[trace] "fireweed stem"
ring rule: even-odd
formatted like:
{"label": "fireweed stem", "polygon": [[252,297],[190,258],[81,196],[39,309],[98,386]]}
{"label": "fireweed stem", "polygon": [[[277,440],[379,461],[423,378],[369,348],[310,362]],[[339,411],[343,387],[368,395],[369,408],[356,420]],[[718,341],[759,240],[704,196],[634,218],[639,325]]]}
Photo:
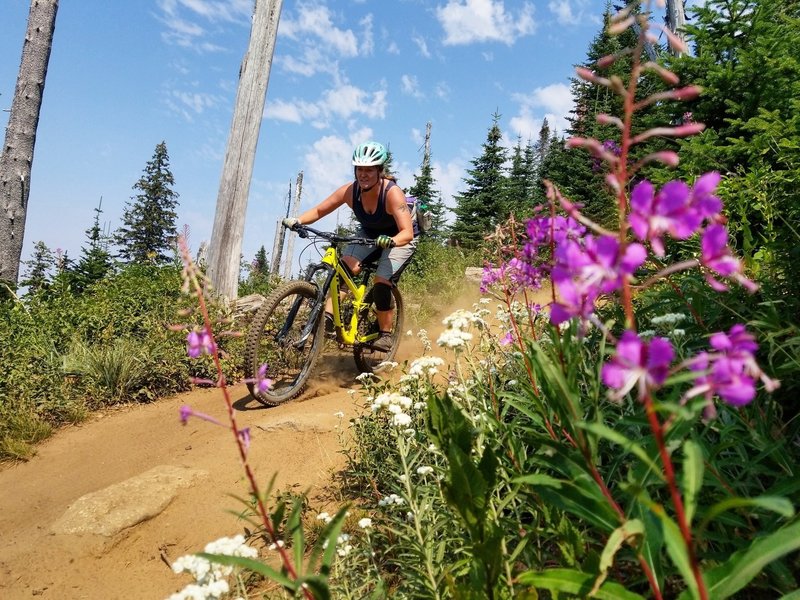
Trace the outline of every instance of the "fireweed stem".
{"label": "fireweed stem", "polygon": [[683,503],[676,481],[674,467],[665,443],[662,427],[657,415],[650,393],[646,391],[642,396],[642,401],[644,405],[650,426],[656,440],[667,481],[680,530],[686,546],[691,567],[701,600],[708,600],[708,594],[697,559],[691,531],[688,524]]}
{"label": "fireweed stem", "polygon": [[[230,426],[239,454],[242,465],[251,490],[256,499],[258,512],[266,531],[274,542],[278,541],[270,518],[267,512],[264,500],[247,457],[247,450],[239,432],[232,401],[226,382],[216,344],[213,345],[212,356],[218,377],[218,385],[222,391],[227,410]],[[203,317],[205,331],[213,338],[212,324],[205,299],[203,287],[198,279],[196,272],[191,267],[192,263],[186,242],[181,238],[181,249],[191,284],[197,295],[199,308]],[[298,576],[295,568],[284,546],[276,543],[280,557],[289,578],[296,580]],[[302,587],[304,596],[309,600],[314,600],[313,595],[309,589]]]}

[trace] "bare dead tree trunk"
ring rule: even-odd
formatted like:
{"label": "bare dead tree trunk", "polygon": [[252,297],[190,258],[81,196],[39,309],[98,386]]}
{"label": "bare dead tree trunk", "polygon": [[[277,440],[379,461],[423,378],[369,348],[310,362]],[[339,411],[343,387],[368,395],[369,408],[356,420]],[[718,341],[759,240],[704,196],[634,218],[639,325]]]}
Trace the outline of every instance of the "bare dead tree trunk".
{"label": "bare dead tree trunk", "polygon": [[242,242],[247,204],[255,155],[263,112],[281,9],[283,0],[256,0],[248,50],[243,61],[232,123],[218,195],[215,218],[208,253],[208,275],[216,293],[226,300],[234,300],[238,295],[238,283]]}
{"label": "bare dead tree trunk", "polygon": [[16,283],[19,273],[30,188],[30,180],[35,142],[48,65],[51,52],[58,6],[58,0],[31,0],[31,4],[19,71],[4,142],[0,158],[0,259],[0,280]]}
{"label": "bare dead tree trunk", "polygon": [[[293,258],[294,236],[290,235],[287,240],[286,257],[284,267],[284,278],[288,280],[291,278],[291,274]],[[301,201],[303,176],[302,170],[298,175],[295,188],[295,196],[291,211],[289,216],[297,217],[299,213],[299,209]]]}
{"label": "bare dead tree trunk", "polygon": [[[281,219],[279,219],[276,225],[274,245],[270,273],[275,277],[279,277],[283,253],[286,231],[282,224]],[[290,212],[292,190],[290,181],[287,195],[285,216],[288,217]]]}
{"label": "bare dead tree trunk", "polygon": [[429,120],[426,124],[426,130],[424,148],[423,163],[423,167],[430,165],[431,137],[431,133],[432,125]]}
{"label": "bare dead tree trunk", "polygon": [[[684,28],[686,24],[684,6],[684,0],[667,0],[667,27],[679,38],[685,42],[685,33]],[[674,55],[678,56],[682,53],[670,45],[670,52]]]}

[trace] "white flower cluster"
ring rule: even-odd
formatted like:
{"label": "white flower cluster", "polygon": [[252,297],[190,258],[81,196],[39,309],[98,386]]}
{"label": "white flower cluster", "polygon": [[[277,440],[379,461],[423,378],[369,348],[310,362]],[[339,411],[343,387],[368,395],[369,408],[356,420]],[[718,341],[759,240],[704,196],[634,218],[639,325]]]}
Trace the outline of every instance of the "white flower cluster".
{"label": "white flower cluster", "polygon": [[432,466],[430,466],[424,465],[426,466],[421,466],[417,469],[416,473],[423,476],[425,475],[433,473],[434,470]]}
{"label": "white flower cluster", "polygon": [[396,494],[393,493],[381,499],[378,503],[379,506],[389,506],[393,504],[400,505],[404,504],[404,499]]}
{"label": "white flower cluster", "polygon": [[358,521],[358,526],[362,529],[367,529],[372,527],[372,519],[367,517],[363,518]]}
{"label": "white flower cluster", "polygon": [[431,343],[427,333],[427,329],[420,329],[417,334],[418,339],[422,342],[425,352],[430,351],[431,347]]}
{"label": "white flower cluster", "polygon": [[337,541],[337,551],[338,556],[343,557],[347,556],[351,552],[353,548],[349,542],[350,538],[349,534],[344,533],[339,535]]}
{"label": "white flower cluster", "polygon": [[[336,551],[339,557],[343,557],[347,556],[353,549],[352,545],[349,542],[350,538],[349,534],[344,533],[337,536],[336,547]],[[323,544],[323,549],[327,549],[328,545],[328,540],[325,540]]]}
{"label": "white flower cluster", "polygon": [[[217,600],[230,591],[227,579],[233,571],[233,567],[217,564],[195,555],[185,555],[177,559],[172,565],[172,570],[176,573],[189,572],[195,579],[195,583],[187,585],[184,589],[170,596],[168,600]],[[258,556],[257,550],[245,544],[244,536],[238,535],[232,538],[225,537],[207,544],[204,549],[204,553],[253,558]]]}
{"label": "white flower cluster", "polygon": [[413,400],[396,392],[381,393],[374,401],[371,406],[372,412],[388,411],[392,416],[392,421],[395,426],[400,427],[406,427],[411,424],[412,418],[405,411],[411,408]]}
{"label": "white flower cluster", "polygon": [[326,524],[330,523],[332,521],[332,517],[326,512],[322,512],[317,515],[316,519],[322,521]]}
{"label": "white flower cluster", "polygon": [[452,329],[466,330],[473,324],[480,326],[485,324],[482,318],[473,312],[462,309],[459,309],[446,317],[442,322],[443,324]]}
{"label": "white flower cluster", "polygon": [[654,325],[674,325],[687,319],[687,315],[678,313],[668,313],[666,314],[652,317],[650,321]]}
{"label": "white flower cluster", "polygon": [[466,346],[467,342],[471,341],[472,337],[473,337],[471,333],[457,329],[447,329],[441,334],[437,340],[437,345],[453,349],[460,349]]}
{"label": "white flower cluster", "polygon": [[423,356],[412,361],[409,368],[408,375],[412,377],[419,378],[425,376],[429,377],[435,375],[438,371],[438,367],[444,365],[444,360],[438,357],[428,356]]}
{"label": "white flower cluster", "polygon": [[440,336],[437,341],[437,345],[452,349],[458,352],[465,348],[468,342],[472,340],[473,334],[467,331],[473,324],[480,328],[487,328],[486,323],[479,314],[461,309],[456,311],[444,319],[442,323],[448,327]]}

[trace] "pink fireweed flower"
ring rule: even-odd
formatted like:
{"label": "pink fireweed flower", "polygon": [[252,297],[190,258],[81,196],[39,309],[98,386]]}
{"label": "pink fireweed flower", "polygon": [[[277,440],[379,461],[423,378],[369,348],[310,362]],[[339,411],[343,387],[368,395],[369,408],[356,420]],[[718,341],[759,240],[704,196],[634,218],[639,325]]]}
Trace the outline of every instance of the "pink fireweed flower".
{"label": "pink fireweed flower", "polygon": [[251,440],[250,429],[251,428],[247,427],[237,431],[237,436],[240,440],[246,453],[249,449]]}
{"label": "pink fireweed flower", "polygon": [[686,239],[699,230],[704,220],[716,218],[722,207],[721,201],[713,193],[720,179],[719,173],[712,172],[701,176],[692,188],[682,181],[678,180],[668,182],[656,193],[653,185],[646,179],[635,186],[631,194],[629,224],[638,239],[650,242],[656,256],[664,256],[665,253],[662,236],[667,233],[676,239]]}
{"label": "pink fireweed flower", "polygon": [[513,294],[522,289],[527,288],[537,289],[541,287],[541,270],[529,262],[513,257],[507,262],[495,267],[489,265],[484,268],[480,288],[482,294],[488,292],[489,288],[496,284],[502,285],[508,293]]}
{"label": "pink fireweed flower", "polygon": [[603,235],[597,238],[590,235],[584,235],[583,244],[570,240],[558,246],[555,252],[555,264],[552,270],[552,279],[558,290],[559,301],[551,307],[551,320],[555,325],[576,315],[586,319],[593,311],[594,300],[601,294],[610,293],[619,289],[622,285],[646,259],[646,251],[642,245],[637,243],[627,244],[623,252],[619,240],[614,236]]}
{"label": "pink fireweed flower", "polygon": [[538,256],[539,248],[548,247],[552,243],[558,245],[570,240],[576,241],[581,240],[586,233],[586,227],[573,218],[558,215],[553,218],[547,217],[538,217],[530,219],[526,224],[526,228],[529,239],[524,248],[524,254],[530,261]]}
{"label": "pink fireweed flower", "polygon": [[779,387],[780,382],[770,378],[764,373],[755,361],[755,356],[758,346],[753,337],[742,324],[736,324],[727,333],[719,332],[712,335],[709,342],[713,351],[701,353],[689,361],[690,369],[698,373],[693,386],[684,396],[684,401],[702,394],[707,400],[705,416],[712,419],[716,411],[711,400],[715,396],[719,396],[724,402],[737,407],[744,406],[752,401],[756,394],[755,382],[760,379],[769,393]]}
{"label": "pink fireweed flower", "polygon": [[513,343],[514,342],[514,338],[513,331],[508,331],[503,338],[500,339],[499,344],[502,346],[507,346]]}
{"label": "pink fireweed flower", "polygon": [[216,349],[216,345],[212,336],[207,330],[204,329],[199,331],[193,330],[187,336],[187,355],[192,358],[197,358],[203,354],[213,354]]}
{"label": "pink fireweed flower", "polygon": [[[727,232],[724,226],[715,223],[708,226],[701,237],[701,264],[722,277],[734,279],[752,293],[758,289],[757,285],[743,275],[743,267],[740,261],[732,254],[728,244]],[[729,288],[710,274],[706,272],[705,277],[710,286],[717,291],[725,291]]]}
{"label": "pink fireweed flower", "polygon": [[266,377],[266,373],[269,366],[265,363],[259,367],[257,374],[256,381],[256,387],[259,393],[266,393],[272,386],[273,380]]}
{"label": "pink fireweed flower", "polygon": [[179,411],[180,420],[183,425],[187,424],[190,417],[196,417],[219,426],[224,426],[219,420],[204,413],[193,410],[189,405],[182,405]]}
{"label": "pink fireweed flower", "polygon": [[603,366],[601,374],[603,382],[615,391],[610,393],[609,397],[614,400],[619,401],[637,385],[640,398],[648,391],[661,386],[666,379],[674,354],[671,343],[665,338],[656,337],[648,342],[642,340],[635,331],[626,330],[617,343],[616,352],[612,359]]}

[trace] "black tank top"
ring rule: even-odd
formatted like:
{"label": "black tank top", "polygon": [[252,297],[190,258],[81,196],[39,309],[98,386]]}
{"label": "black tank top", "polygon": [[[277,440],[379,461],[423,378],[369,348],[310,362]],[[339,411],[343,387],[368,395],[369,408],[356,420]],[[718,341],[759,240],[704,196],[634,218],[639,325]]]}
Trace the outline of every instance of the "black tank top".
{"label": "black tank top", "polygon": [[386,205],[385,200],[386,194],[396,183],[390,180],[382,179],[376,210],[373,214],[367,213],[361,202],[361,188],[356,180],[353,184],[353,200],[352,205],[356,218],[368,236],[372,238],[376,238],[380,235],[385,235],[394,236],[400,231],[393,216],[386,211]]}

